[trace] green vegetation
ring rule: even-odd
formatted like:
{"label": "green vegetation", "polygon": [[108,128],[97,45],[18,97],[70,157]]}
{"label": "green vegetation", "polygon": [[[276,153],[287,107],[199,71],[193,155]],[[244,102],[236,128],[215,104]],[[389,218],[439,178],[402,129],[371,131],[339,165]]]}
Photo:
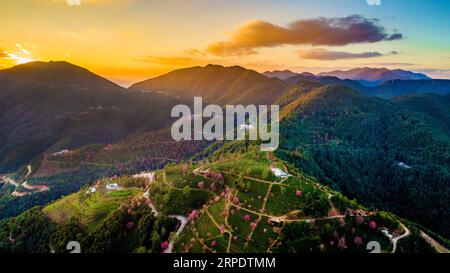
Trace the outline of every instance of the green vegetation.
{"label": "green vegetation", "polygon": [[[119,208],[121,204],[129,198],[134,196],[140,191],[137,189],[126,189],[124,190],[109,192],[103,190],[99,190],[94,193],[79,192],[68,196],[45,207],[42,211],[53,221],[59,224],[63,224],[73,218],[77,219],[79,223],[87,227],[88,232],[96,228],[110,215]],[[101,183],[96,183],[97,187],[105,186]]]}
{"label": "green vegetation", "polygon": [[[49,251],[64,252],[68,241],[76,240],[81,243],[84,252],[160,252],[164,251],[189,252],[367,252],[366,245],[369,241],[379,241],[383,252],[393,251],[391,240],[382,232],[388,232],[397,236],[404,233],[400,219],[390,213],[368,211],[354,200],[350,200],[326,187],[277,158],[273,154],[259,151],[259,146],[248,143],[228,143],[203,161],[171,164],[155,172],[155,179],[150,183],[138,178],[123,176],[99,180],[91,188],[83,188],[80,192],[70,195],[43,208],[35,208],[15,218],[4,220],[0,233],[0,252],[44,252]],[[399,251],[416,251],[426,248],[413,231],[408,240],[398,246]],[[288,171],[290,176],[282,178],[275,177],[271,170],[274,166]],[[107,192],[105,185],[116,182],[122,189]],[[42,229],[35,235],[34,229]],[[26,217],[34,220],[29,222]]]}
{"label": "green vegetation", "polygon": [[450,224],[450,210],[447,204],[450,199],[450,188],[448,184],[450,180],[450,120],[449,116],[450,102],[448,98],[435,95],[413,95],[386,101],[379,99],[366,97],[359,93],[343,87],[329,86],[316,89],[302,96],[284,108],[281,115],[284,119],[281,125],[281,145],[277,155],[323,183],[351,198],[356,198],[365,205],[387,210],[417,222],[445,236],[449,236]]}

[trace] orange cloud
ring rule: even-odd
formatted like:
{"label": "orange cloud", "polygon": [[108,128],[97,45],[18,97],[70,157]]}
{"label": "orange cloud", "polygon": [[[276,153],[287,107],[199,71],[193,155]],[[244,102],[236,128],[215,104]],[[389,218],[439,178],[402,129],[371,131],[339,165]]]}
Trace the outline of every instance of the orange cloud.
{"label": "orange cloud", "polygon": [[322,17],[314,19],[304,19],[291,22],[287,27],[275,25],[271,23],[262,21],[254,21],[237,28],[229,40],[217,42],[208,46],[207,51],[212,54],[220,56],[230,56],[248,55],[257,53],[256,49],[263,47],[272,47],[286,45],[316,45],[341,46],[358,43],[372,43],[382,41],[389,41],[402,39],[403,35],[399,33],[390,34],[386,33],[385,29],[379,24],[379,20],[375,19],[370,19],[357,15],[353,15],[348,17],[338,18],[328,18]]}

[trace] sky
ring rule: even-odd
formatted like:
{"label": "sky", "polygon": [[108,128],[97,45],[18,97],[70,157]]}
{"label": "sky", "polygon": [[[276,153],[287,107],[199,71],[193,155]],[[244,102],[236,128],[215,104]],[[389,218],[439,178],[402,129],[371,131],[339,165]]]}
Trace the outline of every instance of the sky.
{"label": "sky", "polygon": [[31,61],[67,61],[86,68],[124,86],[169,72],[179,68],[213,63],[227,66],[238,65],[259,71],[289,69],[293,71],[316,73],[339,69],[349,69],[359,67],[385,67],[391,69],[397,68],[425,73],[431,77],[450,79],[450,41],[449,28],[450,0],[425,1],[421,0],[248,0],[35,0],[1,0],[0,5],[0,69]]}

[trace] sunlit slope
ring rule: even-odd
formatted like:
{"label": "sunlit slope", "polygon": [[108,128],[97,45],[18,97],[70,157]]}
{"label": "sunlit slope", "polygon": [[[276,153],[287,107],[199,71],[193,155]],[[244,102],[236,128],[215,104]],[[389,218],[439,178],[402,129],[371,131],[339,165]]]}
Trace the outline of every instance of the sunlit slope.
{"label": "sunlit slope", "polygon": [[135,90],[147,91],[155,93],[165,93],[176,96],[185,97],[201,96],[206,102],[219,104],[223,105],[228,104],[270,104],[274,102],[281,96],[284,89],[287,85],[282,81],[278,79],[269,78],[255,71],[246,69],[238,66],[226,67],[218,65],[209,65],[202,67],[195,67],[179,69],[163,75],[135,84],[128,89]]}

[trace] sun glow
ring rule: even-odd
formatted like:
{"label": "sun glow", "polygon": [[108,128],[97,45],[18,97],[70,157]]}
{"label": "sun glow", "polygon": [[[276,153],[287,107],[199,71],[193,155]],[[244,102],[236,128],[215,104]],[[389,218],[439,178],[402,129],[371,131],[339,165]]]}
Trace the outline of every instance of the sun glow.
{"label": "sun glow", "polygon": [[12,53],[6,53],[9,57],[12,60],[17,64],[22,64],[30,62],[35,61],[34,59],[30,57],[20,56],[16,54]]}
{"label": "sun glow", "polygon": [[24,48],[21,44],[17,43],[15,45],[16,48],[12,50],[5,50],[1,51],[1,55],[2,59],[7,60],[9,60],[16,65],[31,62],[36,60],[32,57],[32,53],[28,50]]}

